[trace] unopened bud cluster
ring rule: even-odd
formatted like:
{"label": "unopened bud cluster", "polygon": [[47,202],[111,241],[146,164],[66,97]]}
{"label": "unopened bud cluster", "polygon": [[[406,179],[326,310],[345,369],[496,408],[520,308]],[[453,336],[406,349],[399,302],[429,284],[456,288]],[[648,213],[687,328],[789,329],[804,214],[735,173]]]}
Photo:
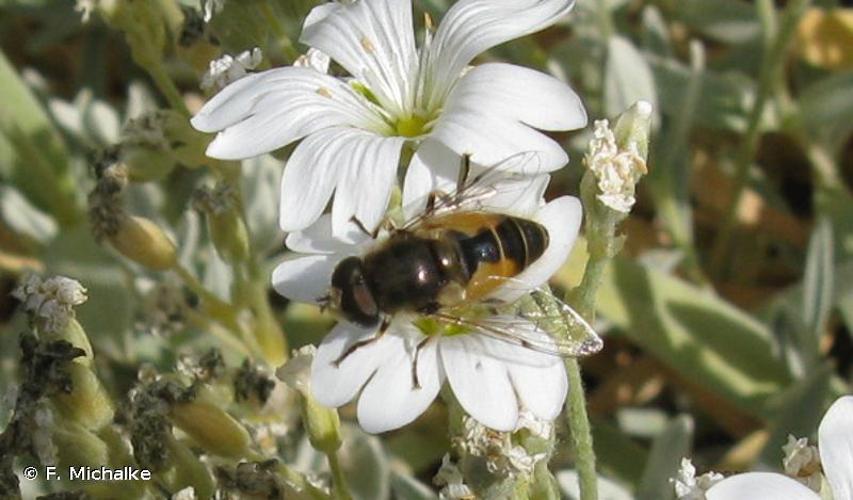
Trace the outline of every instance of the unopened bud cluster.
{"label": "unopened bud cluster", "polygon": [[74,316],[74,307],[87,301],[86,290],[78,281],[62,276],[57,276],[46,279],[42,279],[35,275],[31,275],[18,287],[13,292],[13,296],[23,303],[24,309],[28,311],[40,329],[50,332],[57,332],[67,327],[70,321]]}

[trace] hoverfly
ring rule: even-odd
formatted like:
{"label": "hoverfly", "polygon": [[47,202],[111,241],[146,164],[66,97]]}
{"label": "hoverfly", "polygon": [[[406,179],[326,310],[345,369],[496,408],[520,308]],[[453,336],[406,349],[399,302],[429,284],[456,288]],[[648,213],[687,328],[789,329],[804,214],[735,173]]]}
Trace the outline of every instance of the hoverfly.
{"label": "hoverfly", "polygon": [[[483,207],[485,201],[500,192],[500,186],[529,177],[507,172],[507,162],[517,162],[512,171],[526,171],[539,159],[535,153],[522,153],[473,175],[469,156],[463,156],[455,189],[450,192],[433,191],[428,195],[425,211],[396,228],[388,218],[372,234],[354,217],[353,222],[374,240],[384,225],[389,235],[363,255],[347,257],[332,272],[330,293],[320,301],[348,321],[364,327],[379,327],[376,336],[352,344],[333,363],[337,365],[357,349],[383,336],[393,314],[412,313],[421,316],[415,323],[426,336],[417,350],[433,335],[455,334],[475,331],[503,341],[552,355],[578,357],[599,351],[603,343],[589,324],[570,307],[554,297],[546,285],[512,301],[502,301],[491,297],[503,285],[518,284],[517,276],[536,262],[547,249],[551,238],[545,226],[533,220],[489,211]],[[546,342],[531,329],[531,325],[546,332],[563,331],[567,335]]]}

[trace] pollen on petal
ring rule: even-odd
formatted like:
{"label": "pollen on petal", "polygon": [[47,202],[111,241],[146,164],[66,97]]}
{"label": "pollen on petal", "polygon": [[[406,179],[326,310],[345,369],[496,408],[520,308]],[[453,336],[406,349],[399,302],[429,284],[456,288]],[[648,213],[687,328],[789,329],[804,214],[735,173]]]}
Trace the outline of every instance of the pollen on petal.
{"label": "pollen on petal", "polygon": [[361,44],[365,51],[369,53],[372,53],[376,51],[376,49],[372,42],[367,36],[361,38]]}
{"label": "pollen on petal", "polygon": [[316,93],[320,95],[331,99],[333,96],[330,90],[326,87],[319,87],[316,91]]}

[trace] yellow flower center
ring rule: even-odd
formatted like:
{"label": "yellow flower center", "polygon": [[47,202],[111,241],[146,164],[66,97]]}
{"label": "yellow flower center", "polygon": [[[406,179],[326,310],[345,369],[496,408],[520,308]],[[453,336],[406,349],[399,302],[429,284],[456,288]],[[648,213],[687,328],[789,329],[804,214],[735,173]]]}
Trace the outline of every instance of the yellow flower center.
{"label": "yellow flower center", "polygon": [[409,117],[399,119],[394,126],[397,134],[403,137],[416,137],[422,135],[428,131],[426,126],[427,122],[427,119],[418,115],[414,115]]}

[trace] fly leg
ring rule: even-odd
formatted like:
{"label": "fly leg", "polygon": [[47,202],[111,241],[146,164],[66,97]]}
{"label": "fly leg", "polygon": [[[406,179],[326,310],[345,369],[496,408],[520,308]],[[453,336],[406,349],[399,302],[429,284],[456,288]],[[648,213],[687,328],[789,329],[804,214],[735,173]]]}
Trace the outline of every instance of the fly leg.
{"label": "fly leg", "polygon": [[372,231],[369,231],[363,223],[354,215],[350,219],[358,228],[362,232],[367,236],[374,240],[376,239],[381,229],[392,230],[392,231],[397,229],[396,226],[391,218],[387,217]]}
{"label": "fly leg", "polygon": [[413,389],[420,389],[421,387],[418,377],[417,371],[419,355],[421,350],[426,344],[430,339],[430,337],[426,337],[417,344],[414,355],[414,359],[412,365],[412,370],[411,374],[412,378]]}
{"label": "fly leg", "polygon": [[347,347],[341,355],[332,362],[332,363],[337,369],[345,359],[358,349],[371,344],[381,338],[385,333],[390,325],[390,319],[384,317],[378,331],[373,337],[358,341]]}
{"label": "fly leg", "polygon": [[466,153],[462,155],[459,172],[458,174],[456,190],[457,194],[461,194],[466,186],[470,172],[470,156],[472,155]]}

